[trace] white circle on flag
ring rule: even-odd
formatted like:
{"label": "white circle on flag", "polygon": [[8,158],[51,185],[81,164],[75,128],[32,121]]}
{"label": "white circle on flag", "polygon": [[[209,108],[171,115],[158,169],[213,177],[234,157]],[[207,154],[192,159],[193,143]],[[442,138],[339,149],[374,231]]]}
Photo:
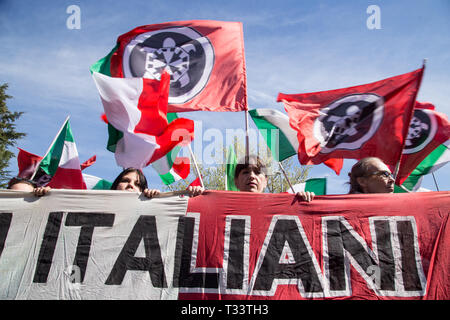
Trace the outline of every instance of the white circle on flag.
{"label": "white circle on flag", "polygon": [[207,84],[213,68],[215,59],[214,50],[212,45],[208,38],[202,35],[193,28],[179,26],[181,27],[170,27],[147,32],[140,34],[130,41],[124,49],[122,62],[124,77],[140,77],[159,80],[162,72],[165,71],[169,73],[171,79],[170,81],[169,104],[182,104],[188,102],[201,92]]}

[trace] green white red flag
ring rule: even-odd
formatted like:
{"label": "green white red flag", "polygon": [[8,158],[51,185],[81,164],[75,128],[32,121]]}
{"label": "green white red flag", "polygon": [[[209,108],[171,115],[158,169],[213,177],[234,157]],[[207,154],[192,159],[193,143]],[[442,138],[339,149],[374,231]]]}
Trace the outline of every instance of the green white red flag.
{"label": "green white red flag", "polygon": [[[258,129],[265,140],[269,149],[271,150],[272,156],[275,160],[280,162],[294,155],[296,155],[299,149],[299,143],[297,137],[297,132],[289,125],[289,117],[278,110],[267,108],[256,108],[248,111]],[[343,165],[343,158],[331,158],[324,161],[324,164],[331,168],[339,175]]]}
{"label": "green white red flag", "polygon": [[225,187],[226,185],[226,190],[231,191],[239,191],[235,184],[234,179],[235,175],[235,171],[237,164],[237,158],[234,149],[233,145],[230,145],[227,150],[226,153],[226,174],[225,178],[226,180]]}
{"label": "green white red flag", "polygon": [[[132,167],[140,169],[163,157],[177,145],[189,143],[194,137],[194,124],[192,120],[179,118],[168,124],[167,115],[167,104],[169,85],[169,75],[163,74],[161,81],[142,78],[114,78],[95,72],[93,77],[101,98],[107,120],[110,125],[109,129],[110,135],[108,143],[108,149],[114,151],[117,164],[122,167]],[[115,141],[111,141],[111,132],[114,132]]]}
{"label": "green white red flag", "polygon": [[109,181],[96,176],[91,175],[83,173],[83,178],[85,182],[86,186],[86,189],[93,190],[110,190],[113,183]]}
{"label": "green white red flag", "polygon": [[[307,191],[316,193],[314,194],[317,195],[326,195],[327,193],[327,179],[325,178],[310,178],[312,179],[307,179],[305,182],[293,185],[293,188],[295,192]],[[288,193],[292,193],[292,191],[289,187],[288,192]]]}
{"label": "green white red flag", "polygon": [[47,185],[53,188],[60,189],[86,189],[86,186],[83,180],[80,163],[76,146],[68,118],[67,118],[45,156],[41,160],[31,178],[38,186],[42,186]]}
{"label": "green white red flag", "polygon": [[180,21],[141,26],[134,29],[118,37],[116,45],[109,54],[91,66],[91,72],[99,72],[109,76],[123,78],[140,77],[159,80],[161,75],[164,71],[170,74],[170,88],[168,112],[177,112],[201,110],[206,111],[242,111],[247,109],[246,76],[242,23],[205,20],[193,20],[191,21]]}
{"label": "green white red flag", "polygon": [[[442,167],[450,161],[450,140],[448,140],[444,143],[439,145],[423,160],[419,164],[411,173],[402,184],[402,188],[403,187],[410,191],[420,191],[421,184],[424,176],[434,172]],[[406,191],[396,186],[395,192],[404,192]]]}

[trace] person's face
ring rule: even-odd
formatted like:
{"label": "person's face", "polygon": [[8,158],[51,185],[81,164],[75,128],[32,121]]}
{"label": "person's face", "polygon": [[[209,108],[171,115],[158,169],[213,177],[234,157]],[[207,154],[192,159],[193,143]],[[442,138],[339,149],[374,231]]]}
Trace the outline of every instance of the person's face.
{"label": "person's face", "polygon": [[235,182],[236,187],[241,191],[252,192],[262,193],[267,185],[267,179],[264,173],[258,170],[257,166],[250,165],[250,166],[241,170],[238,176],[236,177]]}
{"label": "person's face", "polygon": [[137,172],[130,172],[126,174],[125,174],[120,181],[117,186],[117,190],[121,190],[133,192],[139,192],[141,191],[139,185],[140,181]]}
{"label": "person's face", "polygon": [[33,192],[34,188],[33,186],[27,183],[22,182],[18,182],[11,186],[10,190],[16,190],[20,191]]}
{"label": "person's face", "polygon": [[357,179],[364,193],[392,193],[394,190],[394,180],[390,170],[384,163],[378,160],[372,160],[370,164],[368,172],[364,177],[358,177]]}

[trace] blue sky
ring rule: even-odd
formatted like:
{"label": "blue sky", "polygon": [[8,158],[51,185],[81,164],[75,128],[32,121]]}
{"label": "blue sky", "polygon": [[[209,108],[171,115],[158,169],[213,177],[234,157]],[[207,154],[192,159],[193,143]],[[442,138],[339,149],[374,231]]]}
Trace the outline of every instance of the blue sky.
{"label": "blue sky", "polygon": [[[18,130],[27,133],[27,137],[19,141],[18,146],[32,153],[44,155],[50,143],[65,119],[69,115],[81,162],[96,154],[98,161],[84,172],[113,181],[121,169],[115,163],[113,154],[106,150],[107,133],[106,126],[98,119],[103,110],[96,88],[89,72],[89,66],[104,56],[114,47],[117,37],[137,26],[178,20],[209,20],[238,21],[243,22],[249,108],[274,108],[284,112],[282,104],[275,101],[278,93],[299,93],[334,89],[368,83],[411,71],[420,68],[424,58],[429,59],[417,100],[432,102],[440,112],[450,115],[450,4],[449,0],[419,1],[235,1],[89,1],[17,1],[0,0],[0,82],[9,84],[8,94],[14,97],[8,103],[11,110],[26,112],[17,123]],[[244,113],[189,112],[182,115],[201,122],[203,129],[216,128],[223,131],[227,128],[244,128]],[[346,160],[340,177],[323,165],[312,167],[310,177],[328,176],[328,193],[347,193],[347,173],[355,160]],[[65,11],[69,5],[79,5],[81,12],[81,29],[68,29],[65,24],[70,15]],[[370,15],[365,11],[369,5],[378,5],[381,13],[381,29],[368,29],[366,22]],[[446,165],[435,174],[440,190],[450,190],[450,166]],[[151,187],[163,188],[152,167],[144,170]],[[436,190],[431,176],[426,176],[422,187]],[[12,172],[18,172],[15,158],[9,167]],[[255,127],[250,119],[250,127]]]}

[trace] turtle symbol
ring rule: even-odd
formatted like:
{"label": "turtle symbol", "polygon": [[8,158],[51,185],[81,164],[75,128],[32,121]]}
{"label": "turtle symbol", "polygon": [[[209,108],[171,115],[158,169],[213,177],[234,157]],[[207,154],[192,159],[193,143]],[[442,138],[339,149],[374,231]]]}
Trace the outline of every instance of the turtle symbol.
{"label": "turtle symbol", "polygon": [[424,109],[415,109],[414,113],[409,125],[407,136],[405,140],[405,146],[403,152],[405,154],[409,154],[418,152],[428,145],[431,140],[433,140],[437,130],[437,121],[433,113],[433,111]]}
{"label": "turtle symbol", "polygon": [[183,104],[194,99],[197,95],[201,93],[208,83],[213,69],[215,59],[214,48],[208,37],[203,35],[193,28],[180,26],[164,28],[142,33],[130,40],[123,50],[122,63],[123,77],[141,77],[160,80],[162,74],[165,70],[170,76],[169,104]]}
{"label": "turtle symbol", "polygon": [[177,47],[175,41],[169,37],[163,41],[163,47],[158,49],[147,47],[141,47],[141,50],[145,52],[146,56],[145,69],[144,77],[148,78],[159,79],[163,71],[166,71],[170,76],[171,82],[179,82],[181,88],[185,86],[190,82],[188,71],[189,69],[189,52],[194,51],[195,53],[195,46],[189,43]]}
{"label": "turtle symbol", "polygon": [[329,137],[335,140],[339,141],[341,136],[351,136],[355,135],[358,131],[355,127],[356,127],[360,120],[361,114],[361,109],[355,105],[351,105],[346,111],[346,115],[342,117],[334,116],[334,115],[329,117],[327,121],[334,122],[334,124],[329,134]]}
{"label": "turtle symbol", "polygon": [[412,146],[413,144],[412,140],[415,139],[420,138],[422,134],[427,134],[429,129],[429,125],[423,122],[418,118],[414,116],[411,121],[406,140],[405,145],[408,147]]}
{"label": "turtle symbol", "polygon": [[313,130],[315,138],[319,141],[321,148],[320,153],[327,154],[337,149],[346,150],[354,150],[359,148],[372,137],[379,127],[383,117],[384,103],[383,98],[375,94],[369,93],[360,93],[344,96],[339,98],[320,110],[320,116],[315,120]]}

